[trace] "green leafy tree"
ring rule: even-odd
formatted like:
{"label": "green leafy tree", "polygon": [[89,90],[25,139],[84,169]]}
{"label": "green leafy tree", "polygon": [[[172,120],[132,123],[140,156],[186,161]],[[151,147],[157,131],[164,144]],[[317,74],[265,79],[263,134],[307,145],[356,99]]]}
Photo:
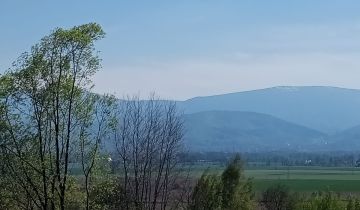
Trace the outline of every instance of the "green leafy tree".
{"label": "green leafy tree", "polygon": [[[71,166],[81,156],[84,174],[89,176],[93,167],[94,158],[98,151],[98,144],[103,137],[105,126],[99,127],[102,117],[108,117],[107,112],[96,113],[98,104],[107,105],[100,98],[91,92],[93,85],[90,79],[100,67],[100,60],[95,52],[94,42],[104,37],[104,32],[98,24],[92,23],[66,29],[58,28],[31,48],[31,51],[20,56],[12,69],[0,77],[0,109],[1,113],[0,120],[3,130],[0,135],[1,154],[4,161],[5,176],[15,185],[14,200],[21,205],[26,205],[30,208],[45,209],[65,209],[67,205],[70,179],[69,171]],[[26,204],[21,203],[28,200]]]}
{"label": "green leafy tree", "polygon": [[218,176],[214,175],[211,175],[206,172],[204,172],[200,179],[198,181],[193,191],[193,193],[191,199],[190,209],[193,210],[214,210],[221,209],[222,197],[222,185],[221,181]]}
{"label": "green leafy tree", "polygon": [[245,178],[243,171],[243,164],[240,155],[236,155],[230,162],[226,168],[221,175],[221,179],[223,187],[222,192],[222,208],[225,209],[251,209],[253,206],[253,198],[252,185],[250,180]]}

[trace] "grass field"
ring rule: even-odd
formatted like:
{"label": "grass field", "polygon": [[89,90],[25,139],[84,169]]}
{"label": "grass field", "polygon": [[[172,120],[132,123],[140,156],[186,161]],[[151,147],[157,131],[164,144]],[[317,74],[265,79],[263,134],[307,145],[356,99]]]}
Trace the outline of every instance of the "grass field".
{"label": "grass field", "polygon": [[[291,190],[299,192],[310,192],[322,190],[329,190],[337,192],[347,192],[360,193],[360,168],[332,167],[312,167],[308,166],[306,167],[251,167],[246,169],[245,172],[246,177],[253,178],[254,187],[255,191],[261,191],[272,185],[279,183],[287,185]],[[194,167],[191,173],[193,177],[200,177],[203,171],[208,168],[209,172],[220,174],[224,167],[213,165],[208,166],[203,165]]]}

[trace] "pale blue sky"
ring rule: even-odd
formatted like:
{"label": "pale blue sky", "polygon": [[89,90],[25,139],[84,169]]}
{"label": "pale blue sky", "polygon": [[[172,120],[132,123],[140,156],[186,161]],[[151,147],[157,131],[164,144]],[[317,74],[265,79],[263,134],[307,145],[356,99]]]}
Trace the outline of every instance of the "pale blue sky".
{"label": "pale blue sky", "polygon": [[101,24],[107,34],[105,39],[99,42],[97,47],[103,60],[103,68],[95,78],[97,92],[111,92],[120,96],[140,92],[143,96],[154,90],[160,96],[173,99],[184,99],[201,95],[210,95],[282,85],[323,85],[353,88],[360,88],[360,1],[338,0],[236,0],[214,0],[142,1],[130,0],[126,1],[52,0],[1,0],[0,5],[0,73],[8,68],[19,55],[56,27],[69,27],[89,22],[96,22]]}

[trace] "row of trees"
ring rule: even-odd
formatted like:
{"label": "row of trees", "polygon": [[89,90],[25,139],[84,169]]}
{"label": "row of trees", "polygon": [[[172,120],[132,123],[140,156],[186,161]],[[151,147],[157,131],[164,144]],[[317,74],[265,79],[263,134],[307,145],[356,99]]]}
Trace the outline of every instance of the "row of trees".
{"label": "row of trees", "polygon": [[[317,152],[278,151],[274,152],[254,152],[242,153],[243,160],[247,166],[314,166],[341,167],[354,167],[354,166],[358,167],[360,164],[360,156],[355,152]],[[210,163],[225,164],[236,153],[224,152],[193,152],[182,155],[182,161],[190,163],[199,163],[203,162]]]}

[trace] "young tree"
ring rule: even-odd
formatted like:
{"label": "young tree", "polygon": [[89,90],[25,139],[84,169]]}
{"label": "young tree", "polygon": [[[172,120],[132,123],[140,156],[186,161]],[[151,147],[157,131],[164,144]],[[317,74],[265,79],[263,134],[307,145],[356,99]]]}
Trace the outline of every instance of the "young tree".
{"label": "young tree", "polygon": [[237,154],[230,162],[227,167],[223,172],[221,178],[223,187],[222,192],[222,208],[231,210],[234,209],[252,209],[253,205],[253,199],[252,184],[249,180],[245,178],[243,171],[243,164],[239,154]]}
{"label": "young tree", "polygon": [[198,181],[194,188],[189,206],[189,210],[220,210],[222,205],[222,191],[223,187],[221,181],[218,176],[209,174],[205,171],[201,177]]}
{"label": "young tree", "polygon": [[[1,155],[5,158],[7,177],[16,183],[16,190],[20,190],[25,198],[29,200],[30,205],[40,209],[65,209],[68,186],[69,171],[71,163],[75,160],[79,142],[84,137],[84,133],[88,133],[85,138],[97,143],[100,139],[89,130],[94,126],[86,124],[91,124],[94,117],[94,106],[98,103],[88,103],[92,86],[91,78],[100,66],[99,59],[94,52],[94,42],[100,39],[105,35],[99,24],[91,23],[71,28],[67,30],[59,28],[49,35],[45,37],[37,44],[33,46],[30,53],[25,53],[15,62],[14,69],[8,72],[0,78],[0,105],[2,114],[0,120],[4,125],[5,131],[1,132]],[[86,173],[90,173],[92,167],[86,167]]]}
{"label": "young tree", "polygon": [[85,93],[83,99],[84,97],[84,104],[87,104],[87,109],[83,109],[79,114],[83,120],[79,122],[79,143],[78,156],[80,156],[78,162],[80,162],[82,171],[85,179],[84,181],[86,197],[85,202],[85,207],[87,210],[90,209],[90,181],[92,173],[93,173],[97,163],[102,164],[100,160],[100,156],[99,152],[101,143],[101,141],[109,137],[108,133],[111,131],[111,126],[113,121],[113,117],[112,115],[115,108],[115,99],[110,96],[101,96],[91,93]]}

